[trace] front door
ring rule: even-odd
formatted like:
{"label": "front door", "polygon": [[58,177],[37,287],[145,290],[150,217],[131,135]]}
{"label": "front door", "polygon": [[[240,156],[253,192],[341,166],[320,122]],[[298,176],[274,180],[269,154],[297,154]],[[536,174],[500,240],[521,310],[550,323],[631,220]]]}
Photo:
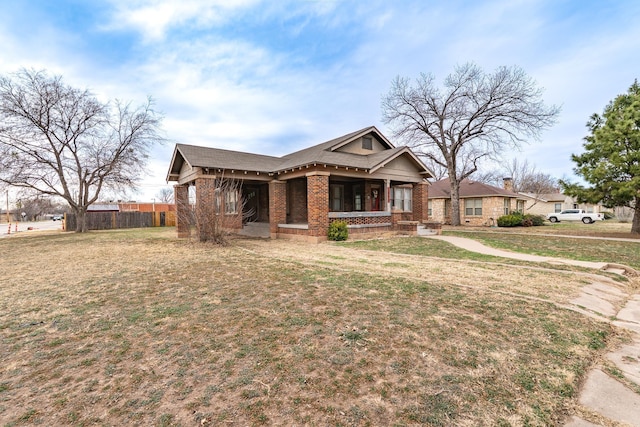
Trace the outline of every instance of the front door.
{"label": "front door", "polygon": [[374,211],[379,211],[381,208],[381,189],[380,185],[375,185],[375,184],[371,186],[371,210]]}

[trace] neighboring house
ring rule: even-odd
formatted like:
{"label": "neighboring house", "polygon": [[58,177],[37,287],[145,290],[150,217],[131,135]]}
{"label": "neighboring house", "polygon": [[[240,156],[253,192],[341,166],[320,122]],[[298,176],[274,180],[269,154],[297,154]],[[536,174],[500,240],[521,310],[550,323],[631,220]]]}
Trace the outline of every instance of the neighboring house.
{"label": "neighboring house", "polygon": [[[248,222],[260,222],[268,224],[271,238],[298,238],[316,242],[326,239],[329,223],[340,219],[347,222],[350,234],[380,233],[389,231],[416,230],[418,223],[427,221],[428,178],[434,176],[408,147],[395,147],[376,127],[369,127],[282,157],[277,157],[181,144],[176,145],[170,165],[167,180],[177,182],[175,189],[179,236],[188,235],[190,225],[180,218],[189,217],[189,186],[195,186],[195,216],[211,211],[215,203],[227,215],[235,215],[234,228],[240,229]],[[241,194],[220,194],[215,187],[215,178],[231,179],[241,182]],[[251,216],[243,215],[242,209]]]}
{"label": "neighboring house", "polygon": [[[505,179],[505,188],[500,188],[467,179],[460,182],[459,192],[460,200],[460,220],[462,225],[485,226],[496,225],[497,218],[513,211],[524,211],[526,203],[525,198],[509,189],[511,184],[510,179]],[[432,184],[429,190],[428,214],[430,219],[446,224],[451,224],[451,192],[449,179],[445,178]]]}
{"label": "neighboring house", "polygon": [[602,206],[590,204],[579,204],[571,197],[558,192],[556,193],[536,194],[532,193],[520,192],[519,194],[527,200],[525,211],[525,213],[540,215],[545,215],[549,213],[560,212],[567,209],[582,209],[589,213],[600,213],[602,210]]}

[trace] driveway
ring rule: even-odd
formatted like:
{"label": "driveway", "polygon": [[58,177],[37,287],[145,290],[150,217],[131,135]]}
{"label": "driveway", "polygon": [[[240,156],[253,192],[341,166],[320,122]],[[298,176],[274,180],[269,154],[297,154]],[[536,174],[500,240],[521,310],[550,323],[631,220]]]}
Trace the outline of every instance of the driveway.
{"label": "driveway", "polygon": [[23,221],[11,223],[11,228],[9,234],[9,225],[5,222],[0,224],[0,238],[10,237],[25,232],[29,232],[51,230],[62,230],[62,221],[44,220],[45,221],[24,222]]}

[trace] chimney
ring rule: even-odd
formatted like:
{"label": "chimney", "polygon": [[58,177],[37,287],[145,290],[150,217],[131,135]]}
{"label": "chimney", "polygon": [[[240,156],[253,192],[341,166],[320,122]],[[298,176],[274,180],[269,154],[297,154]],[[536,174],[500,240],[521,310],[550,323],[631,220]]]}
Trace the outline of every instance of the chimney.
{"label": "chimney", "polygon": [[503,186],[505,190],[513,192],[513,185],[512,178],[510,177],[507,177],[503,178]]}

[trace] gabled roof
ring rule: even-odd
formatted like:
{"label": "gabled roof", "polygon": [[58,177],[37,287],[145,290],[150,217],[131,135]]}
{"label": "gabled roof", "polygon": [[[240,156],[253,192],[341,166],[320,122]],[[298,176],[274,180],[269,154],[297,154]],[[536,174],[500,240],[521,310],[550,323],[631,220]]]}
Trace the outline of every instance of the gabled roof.
{"label": "gabled roof", "polygon": [[184,160],[193,167],[247,170],[261,172],[270,172],[281,163],[281,159],[276,157],[236,151],[197,146],[182,144],[176,144],[169,172],[169,175],[179,175]]}
{"label": "gabled roof", "polygon": [[[167,182],[177,178],[185,161],[192,167],[218,169],[229,169],[268,173],[273,173],[315,164],[322,164],[341,167],[357,168],[374,172],[391,161],[403,155],[407,155],[425,177],[434,176],[408,147],[395,147],[374,125],[345,135],[281,157],[276,157],[235,151],[181,144],[176,144],[167,178]],[[371,135],[386,149],[369,155],[357,154],[339,151],[339,149],[365,135]]]}
{"label": "gabled roof", "polygon": [[[460,182],[459,193],[460,198],[497,197],[506,197],[522,199],[524,198],[515,192],[468,179],[465,179]],[[431,183],[429,188],[428,199],[447,199],[451,198],[450,180],[447,178]]]}

